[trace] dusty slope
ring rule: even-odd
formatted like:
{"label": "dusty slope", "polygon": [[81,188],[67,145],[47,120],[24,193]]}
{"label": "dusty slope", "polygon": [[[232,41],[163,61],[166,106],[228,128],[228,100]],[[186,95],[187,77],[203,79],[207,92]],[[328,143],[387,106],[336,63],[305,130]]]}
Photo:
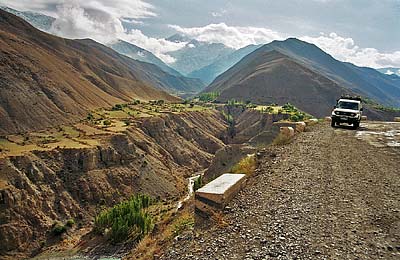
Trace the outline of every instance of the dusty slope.
{"label": "dusty slope", "polygon": [[36,29],[22,19],[0,9],[0,44],[1,48],[0,63],[0,134],[37,129],[68,122],[86,115],[88,110],[98,107],[107,106],[137,98],[146,100],[155,99],[178,100],[155,87],[161,88],[165,85],[156,75],[167,74],[154,65],[135,61],[121,55],[112,50],[90,40],[67,40],[47,34]]}
{"label": "dusty slope", "polygon": [[326,125],[317,126],[312,132],[302,133],[291,145],[267,152],[260,162],[258,174],[252,178],[243,191],[236,197],[225,211],[225,219],[229,224],[225,227],[216,226],[208,230],[200,231],[195,234],[189,232],[181,236],[178,242],[161,259],[398,259],[400,254],[400,181],[398,167],[400,152],[399,148],[378,148],[354,137],[355,131],[340,129],[335,130]]}
{"label": "dusty slope", "polygon": [[77,149],[57,149],[52,151],[36,152],[22,156],[11,157],[0,160],[0,241],[0,258],[7,256],[11,259],[24,258],[39,249],[42,243],[51,245],[51,225],[56,221],[64,222],[71,218],[75,219],[78,227],[91,227],[91,222],[99,207],[111,206],[135,193],[144,193],[159,198],[173,200],[180,198],[186,190],[186,177],[208,166],[215,152],[225,144],[217,138],[227,129],[220,112],[206,112],[190,112],[179,115],[172,114],[140,120],[123,134],[119,134],[103,139],[102,145],[93,148]]}

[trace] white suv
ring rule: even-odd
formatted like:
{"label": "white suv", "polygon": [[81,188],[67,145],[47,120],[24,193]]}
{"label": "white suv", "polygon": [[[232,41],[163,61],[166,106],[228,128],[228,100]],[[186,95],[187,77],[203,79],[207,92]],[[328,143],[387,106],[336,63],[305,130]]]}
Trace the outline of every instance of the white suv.
{"label": "white suv", "polygon": [[334,127],[337,125],[340,125],[340,123],[346,123],[353,126],[354,130],[358,128],[360,123],[363,109],[361,101],[361,98],[357,97],[356,98],[350,97],[343,97],[338,100],[336,105],[335,105],[331,115],[331,126]]}

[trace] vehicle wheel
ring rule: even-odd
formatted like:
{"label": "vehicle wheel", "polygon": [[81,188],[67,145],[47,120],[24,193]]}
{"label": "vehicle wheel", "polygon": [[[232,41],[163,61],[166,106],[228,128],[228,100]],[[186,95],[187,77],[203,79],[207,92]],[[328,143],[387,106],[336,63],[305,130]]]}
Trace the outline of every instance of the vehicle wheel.
{"label": "vehicle wheel", "polygon": [[335,127],[336,123],[334,119],[332,119],[331,122],[331,127]]}
{"label": "vehicle wheel", "polygon": [[356,129],[358,128],[360,123],[358,122],[356,122],[353,124],[353,128]]}

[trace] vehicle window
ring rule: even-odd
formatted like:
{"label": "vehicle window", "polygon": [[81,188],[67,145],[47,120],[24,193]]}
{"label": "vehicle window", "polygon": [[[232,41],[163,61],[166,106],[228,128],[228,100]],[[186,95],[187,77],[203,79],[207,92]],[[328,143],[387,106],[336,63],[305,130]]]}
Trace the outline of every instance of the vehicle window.
{"label": "vehicle window", "polygon": [[358,103],[349,102],[341,101],[339,101],[337,106],[338,108],[343,109],[358,110]]}

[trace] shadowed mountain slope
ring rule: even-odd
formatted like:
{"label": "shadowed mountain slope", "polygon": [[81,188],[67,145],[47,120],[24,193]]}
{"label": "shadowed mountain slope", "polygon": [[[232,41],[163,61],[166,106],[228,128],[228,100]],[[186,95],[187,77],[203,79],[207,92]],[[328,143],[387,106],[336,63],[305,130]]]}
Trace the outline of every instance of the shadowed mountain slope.
{"label": "shadowed mountain slope", "polygon": [[[337,98],[344,94],[362,95],[388,106],[396,106],[400,100],[400,84],[396,77],[387,76],[369,68],[361,68],[351,64],[337,61],[314,45],[294,39],[289,39],[285,41],[275,41],[256,50],[248,55],[228,70],[216,78],[203,92],[220,91],[219,100],[224,101],[234,99],[264,104],[273,103],[283,104],[289,102],[301,109],[315,116],[323,116],[328,115]],[[388,111],[380,111],[367,106],[365,113],[375,119],[393,119],[393,114]]]}
{"label": "shadowed mountain slope", "polygon": [[173,69],[166,64],[152,53],[133,44],[120,40],[117,41],[109,46],[116,51],[133,59],[157,65],[160,69],[169,74],[164,76],[161,80],[168,82],[174,88],[165,88],[168,92],[175,93],[184,93],[197,92],[202,90],[206,86],[200,79],[194,78],[189,78],[184,76],[177,71]]}
{"label": "shadowed mountain slope", "polygon": [[303,110],[317,116],[324,116],[332,107],[337,97],[342,94],[350,92],[329,79],[318,74],[294,61],[289,57],[277,51],[271,51],[262,53],[253,59],[247,59],[247,57],[216,79],[205,91],[216,91],[220,92],[219,100],[238,99],[244,101],[251,101],[255,103],[265,104],[276,103],[283,104],[288,102],[293,104]]}
{"label": "shadowed mountain slope", "polygon": [[350,63],[338,61],[328,54],[323,51],[315,45],[294,38],[290,38],[284,41],[275,41],[260,48],[251,54],[256,56],[260,53],[272,50],[277,50],[287,55],[313,70],[333,80],[342,86],[362,95],[373,99],[386,106],[391,106],[400,107],[400,82],[392,77],[383,74],[371,68],[356,66]]}
{"label": "shadowed mountain slope", "polygon": [[204,67],[198,70],[191,72],[188,76],[201,79],[204,83],[209,84],[219,75],[227,70],[238,62],[244,57],[258,48],[262,45],[248,45],[229,54],[221,57],[211,64]]}

